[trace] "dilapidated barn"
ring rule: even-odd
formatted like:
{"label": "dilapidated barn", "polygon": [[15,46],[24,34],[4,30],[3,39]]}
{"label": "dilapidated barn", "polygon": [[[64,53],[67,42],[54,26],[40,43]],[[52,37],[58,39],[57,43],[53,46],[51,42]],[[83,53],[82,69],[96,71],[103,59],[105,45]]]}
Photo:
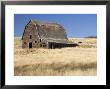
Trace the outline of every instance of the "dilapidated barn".
{"label": "dilapidated barn", "polygon": [[36,48],[40,47],[51,48],[57,48],[68,47],[72,47],[76,45],[72,43],[70,43],[68,41],[67,35],[64,28],[64,27],[59,24],[55,23],[42,23],[34,20],[30,20],[26,26],[25,27],[22,37],[22,48]]}

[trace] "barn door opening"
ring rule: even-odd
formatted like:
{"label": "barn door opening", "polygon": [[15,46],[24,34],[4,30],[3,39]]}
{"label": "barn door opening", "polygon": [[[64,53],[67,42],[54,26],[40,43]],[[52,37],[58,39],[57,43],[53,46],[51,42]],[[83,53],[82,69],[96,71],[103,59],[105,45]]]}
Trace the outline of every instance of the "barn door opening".
{"label": "barn door opening", "polygon": [[48,48],[54,49],[55,47],[54,48],[54,43],[50,43],[50,47]]}
{"label": "barn door opening", "polygon": [[29,43],[29,48],[32,48],[32,42]]}

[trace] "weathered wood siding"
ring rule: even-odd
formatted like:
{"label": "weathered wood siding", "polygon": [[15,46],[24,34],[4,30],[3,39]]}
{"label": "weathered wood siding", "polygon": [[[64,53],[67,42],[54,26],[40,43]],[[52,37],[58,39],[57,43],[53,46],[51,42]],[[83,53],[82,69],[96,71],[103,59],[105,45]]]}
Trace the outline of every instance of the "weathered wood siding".
{"label": "weathered wood siding", "polygon": [[40,40],[37,30],[38,29],[37,26],[36,26],[32,23],[31,22],[25,27],[24,34],[22,40],[22,48],[29,48],[29,43],[32,43],[32,48],[40,47]]}

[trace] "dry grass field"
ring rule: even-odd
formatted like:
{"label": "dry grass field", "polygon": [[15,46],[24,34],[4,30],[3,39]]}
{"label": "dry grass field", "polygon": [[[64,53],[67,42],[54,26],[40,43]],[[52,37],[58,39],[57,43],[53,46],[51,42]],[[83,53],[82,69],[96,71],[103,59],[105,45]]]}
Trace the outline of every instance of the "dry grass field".
{"label": "dry grass field", "polygon": [[97,40],[94,38],[70,38],[69,40],[71,41],[79,44],[79,46],[75,47],[70,47],[58,49],[43,49],[45,48],[23,49],[21,47],[21,39],[19,38],[15,38],[14,41],[14,75],[17,76],[96,76],[97,74],[97,45],[96,47]]}

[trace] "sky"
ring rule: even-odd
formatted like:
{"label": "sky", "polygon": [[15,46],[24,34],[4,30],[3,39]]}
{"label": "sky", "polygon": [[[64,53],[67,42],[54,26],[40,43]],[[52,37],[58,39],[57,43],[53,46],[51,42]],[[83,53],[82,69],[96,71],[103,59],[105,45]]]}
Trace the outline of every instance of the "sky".
{"label": "sky", "polygon": [[58,23],[62,25],[64,27],[67,34],[67,37],[70,38],[81,38],[91,36],[97,36],[97,15],[95,14],[14,14],[14,36],[17,37],[21,37],[23,33],[25,25],[31,20],[34,20],[43,22],[54,23]]}

